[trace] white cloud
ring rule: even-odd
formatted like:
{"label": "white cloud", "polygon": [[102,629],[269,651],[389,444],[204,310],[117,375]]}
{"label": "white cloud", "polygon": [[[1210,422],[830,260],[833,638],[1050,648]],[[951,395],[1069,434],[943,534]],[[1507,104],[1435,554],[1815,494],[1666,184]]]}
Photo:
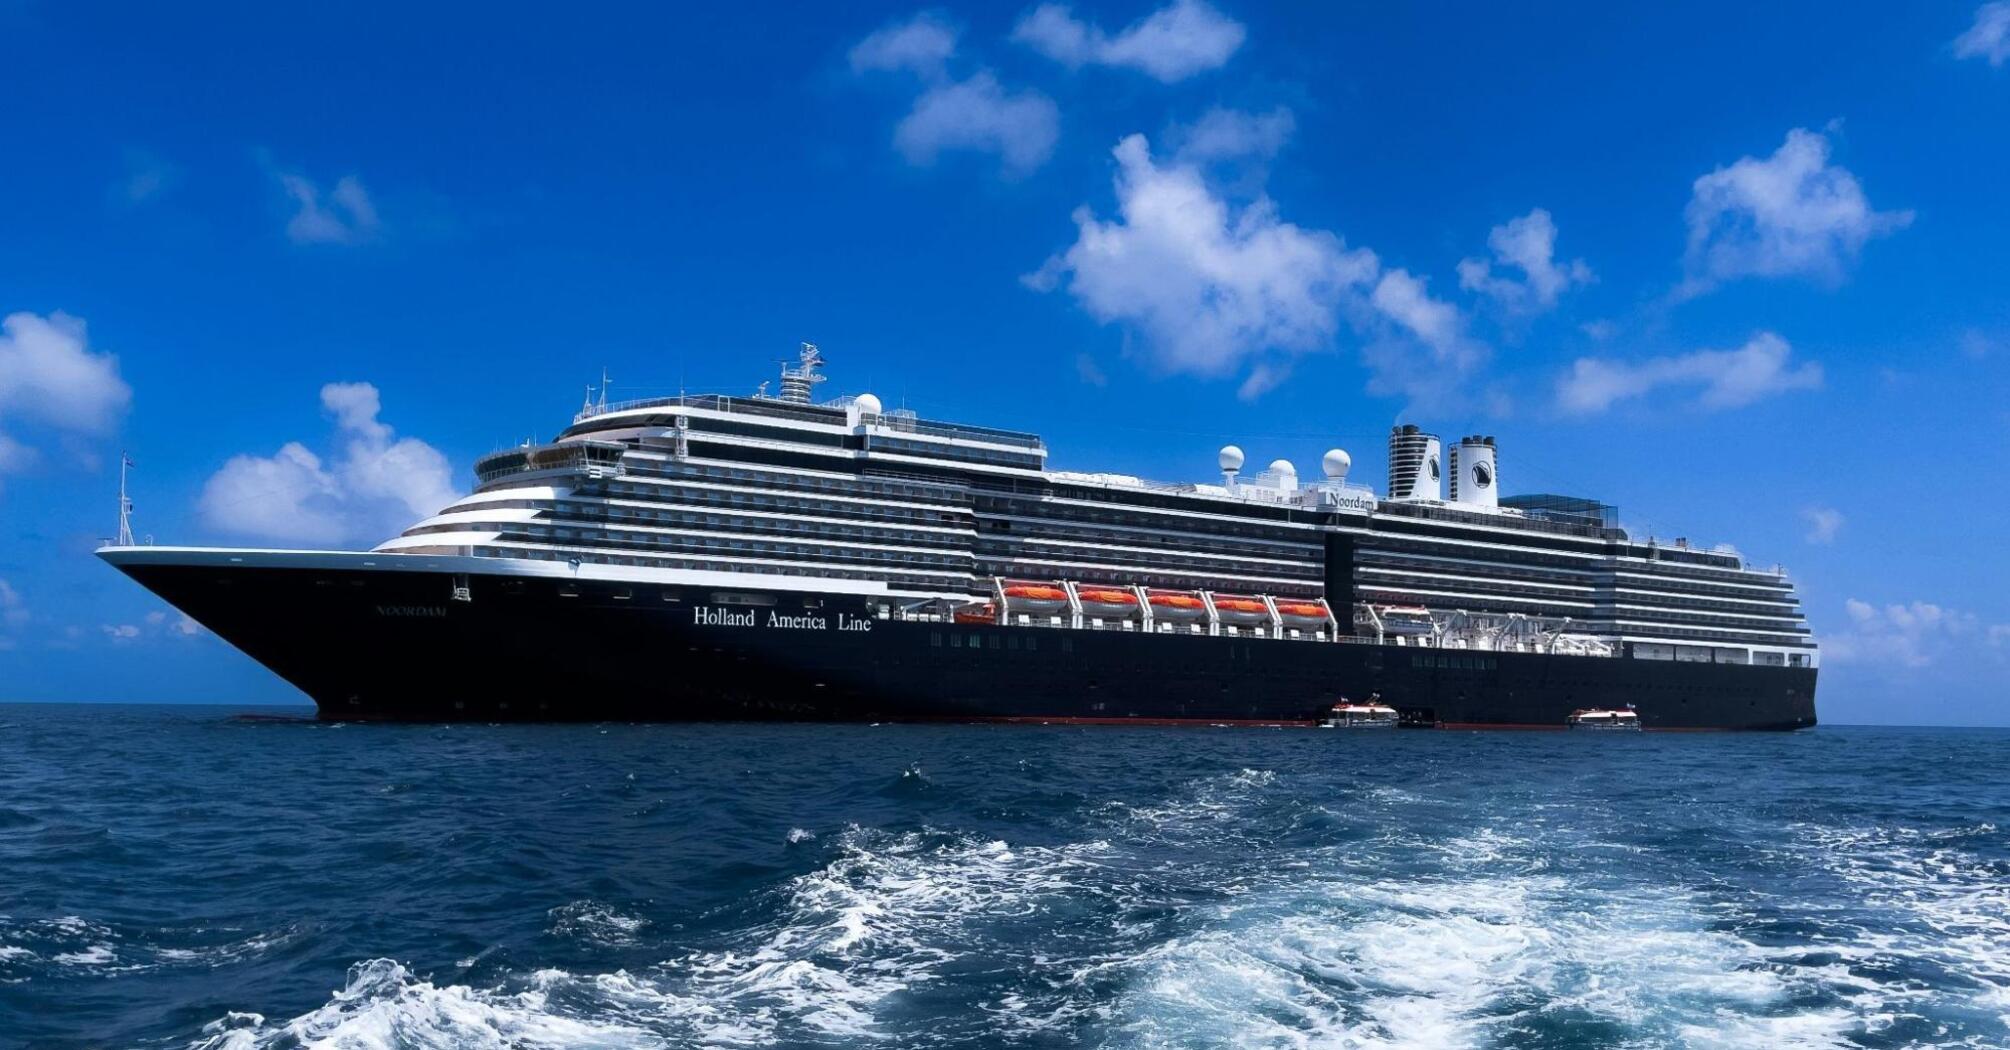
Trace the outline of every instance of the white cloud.
{"label": "white cloud", "polygon": [[17,628],[25,624],[30,619],[30,613],[20,593],[6,579],[0,579],[0,627]]}
{"label": "white cloud", "polygon": [[1199,165],[1176,157],[1156,163],[1144,136],[1132,134],[1115,147],[1118,216],[1103,222],[1087,207],[1076,209],[1077,241],[1022,281],[1043,292],[1065,285],[1083,309],[1104,323],[1122,323],[1143,337],[1131,348],[1164,371],[1216,378],[1250,368],[1238,394],[1252,400],[1288,377],[1290,356],[1331,346],[1343,322],[1374,339],[1363,351],[1379,392],[1439,396],[1486,356],[1486,347],[1467,335],[1465,319],[1455,306],[1431,296],[1424,280],[1398,268],[1385,272],[1373,251],[1348,247],[1339,235],[1286,222],[1266,195],[1239,206],[1211,185]]}
{"label": "white cloud", "polygon": [[923,13],[907,21],[894,23],[872,33],[855,45],[848,55],[853,72],[904,71],[932,79],[942,77],[947,63],[956,51],[958,33],[955,28],[933,14]]}
{"label": "white cloud", "polygon": [[[1581,258],[1560,264],[1555,258],[1556,226],[1547,210],[1538,208],[1491,230],[1488,239],[1494,262],[1478,258],[1465,258],[1457,266],[1461,287],[1496,299],[1509,309],[1525,312],[1551,308],[1565,289],[1593,281],[1591,269]],[[1521,270],[1522,280],[1494,275],[1493,263]]]}
{"label": "white cloud", "polygon": [[115,197],[126,205],[136,207],[160,196],[170,190],[180,180],[180,169],[144,151],[128,150],[126,157],[127,174],[116,188]]}
{"label": "white cloud", "polygon": [[1204,162],[1250,158],[1262,160],[1274,157],[1288,140],[1295,129],[1295,119],[1290,110],[1280,107],[1267,113],[1252,113],[1214,106],[1193,124],[1175,128],[1172,137],[1176,159],[1183,162]]}
{"label": "white cloud", "polygon": [[1999,0],[1979,6],[1972,26],[1954,41],[1954,52],[1957,58],[1981,57],[1987,60],[1991,66],[2000,66],[2010,59],[2010,2]]}
{"label": "white cloud", "polygon": [[956,30],[934,15],[925,14],[880,29],[859,42],[849,54],[853,72],[907,72],[919,78],[925,86],[894,131],[894,146],[911,165],[932,165],[944,151],[967,150],[999,154],[1007,174],[1022,175],[1040,167],[1050,156],[1058,136],[1059,112],[1053,101],[1036,90],[1009,91],[989,69],[981,69],[959,81],[948,76],[948,64],[956,51]]}
{"label": "white cloud", "polygon": [[1637,361],[1581,357],[1559,381],[1557,392],[1559,407],[1570,413],[1593,414],[1609,409],[1615,402],[1643,396],[1662,387],[1701,387],[1695,404],[1702,409],[1739,408],[1771,395],[1795,390],[1819,388],[1824,375],[1817,362],[1793,362],[1791,344],[1774,333],[1761,331],[1737,350],[1703,350],[1681,355],[1658,357]]}
{"label": "white cloud", "polygon": [[1097,64],[1136,69],[1168,84],[1224,65],[1245,40],[1246,29],[1201,0],[1176,0],[1112,36],[1100,28],[1076,19],[1067,5],[1045,3],[1022,18],[1013,31],[1012,38],[1071,68]]}
{"label": "white cloud", "polygon": [[155,610],[146,614],[141,624],[101,624],[101,631],[112,644],[128,644],[142,639],[165,638],[179,641],[194,638],[203,630],[195,620],[183,613]]}
{"label": "white cloud", "polygon": [[352,175],[342,177],[324,197],[320,187],[301,174],[275,171],[276,178],[297,207],[286,228],[287,236],[297,244],[357,245],[374,240],[380,232],[381,223],[374,205],[360,181]]}
{"label": "white cloud", "polygon": [[1077,353],[1075,360],[1076,371],[1079,379],[1085,384],[1099,388],[1108,386],[1108,376],[1097,362],[1089,353]]}
{"label": "white cloud", "polygon": [[2010,639],[2010,624],[1984,624],[1974,614],[1922,601],[1879,606],[1852,597],[1844,603],[1849,625],[1844,631],[1821,637],[1825,660],[1840,663],[1891,664],[1911,668],[1925,667],[1967,645],[1978,643],[1998,648]]}
{"label": "white cloud", "polygon": [[1829,164],[1830,144],[1826,135],[1798,128],[1790,131],[1781,147],[1765,160],[1748,157],[1696,179],[1686,213],[1688,243],[1685,261],[1686,277],[1676,294],[1690,297],[1736,278],[1802,276],[1835,283],[1869,240],[1905,228],[1913,218],[1911,211],[1875,212],[1856,177],[1846,169]]}
{"label": "white cloud", "polygon": [[927,89],[895,128],[895,145],[910,164],[931,165],[944,150],[965,149],[999,154],[1008,173],[1024,174],[1041,166],[1051,154],[1058,135],[1059,112],[1052,100],[1035,91],[1008,92],[989,71],[980,71],[965,80],[938,84]]}
{"label": "white cloud", "polygon": [[1477,348],[1465,338],[1463,319],[1456,307],[1447,302],[1431,298],[1424,280],[1412,276],[1405,270],[1398,268],[1385,272],[1372,292],[1371,302],[1375,309],[1407,331],[1432,352],[1440,362],[1462,365],[1469,363]]}
{"label": "white cloud", "polygon": [[1988,357],[1999,348],[2001,342],[1979,329],[1971,328],[1962,332],[1958,338],[1958,342],[1961,352],[1971,359],[1980,360]]}
{"label": "white cloud", "polygon": [[[113,430],[131,403],[131,389],[120,376],[116,356],[89,351],[84,322],[57,311],[46,317],[19,311],[0,320],[0,424],[11,429],[24,422],[56,434],[101,436]],[[0,430],[0,474],[26,469],[40,458],[37,449]]]}
{"label": "white cloud", "polygon": [[1289,363],[1259,362],[1250,371],[1238,388],[1237,395],[1239,400],[1254,401],[1289,378],[1291,367]]}
{"label": "white cloud", "polygon": [[1372,252],[1348,248],[1337,235],[1284,222],[1266,197],[1238,209],[1211,191],[1193,166],[1155,164],[1144,136],[1132,134],[1116,146],[1118,218],[1100,222],[1086,206],[1074,212],[1078,240],[1025,281],[1043,291],[1065,284],[1082,307],[1101,322],[1129,324],[1144,336],[1142,348],[1151,361],[1167,371],[1206,376],[1223,376],[1270,352],[1300,352],[1325,346],[1335,336],[1343,297],[1355,296],[1375,279],[1378,263]]}
{"label": "white cloud", "polygon": [[448,461],[437,449],[415,438],[396,438],[393,428],[379,420],[380,403],[377,388],[367,383],[330,383],[321,390],[322,408],[335,418],[341,447],[328,462],[299,442],[287,442],[272,456],[237,455],[207,481],[197,505],[206,523],[222,531],[273,540],[328,545],[361,539],[378,540],[416,519],[433,514],[457,498]]}
{"label": "white cloud", "polygon": [[1833,508],[1823,507],[1807,507],[1802,512],[1802,517],[1807,520],[1809,527],[1805,537],[1807,542],[1814,544],[1829,544],[1834,540],[1845,522],[1845,517],[1841,512]]}

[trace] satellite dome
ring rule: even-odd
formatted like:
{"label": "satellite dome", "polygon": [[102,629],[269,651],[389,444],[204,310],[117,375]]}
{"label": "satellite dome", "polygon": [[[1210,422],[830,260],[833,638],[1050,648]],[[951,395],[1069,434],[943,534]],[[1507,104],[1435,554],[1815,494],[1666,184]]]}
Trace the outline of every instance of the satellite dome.
{"label": "satellite dome", "polygon": [[865,393],[856,397],[854,403],[862,414],[877,415],[882,413],[883,409],[881,401],[874,395],[870,393]]}
{"label": "satellite dome", "polygon": [[1238,446],[1228,445],[1221,448],[1218,455],[1218,462],[1221,470],[1228,472],[1240,470],[1245,461],[1244,453]]}
{"label": "satellite dome", "polygon": [[1345,450],[1336,448],[1326,452],[1322,459],[1322,464],[1325,475],[1330,479],[1338,480],[1345,478],[1351,467],[1351,457]]}
{"label": "satellite dome", "polygon": [[1269,470],[1277,474],[1295,476],[1296,474],[1295,468],[1288,460],[1282,459],[1278,459],[1271,462]]}

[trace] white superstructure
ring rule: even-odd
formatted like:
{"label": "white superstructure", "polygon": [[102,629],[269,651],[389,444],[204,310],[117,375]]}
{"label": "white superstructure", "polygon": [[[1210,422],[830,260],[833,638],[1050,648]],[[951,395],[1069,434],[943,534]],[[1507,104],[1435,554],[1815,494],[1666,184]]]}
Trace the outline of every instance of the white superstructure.
{"label": "white superstructure", "polygon": [[1498,452],[1492,438],[1465,438],[1453,451],[1454,500],[1443,499],[1440,439],[1408,425],[1390,434],[1389,499],[1348,480],[1353,458],[1340,448],[1325,453],[1315,482],[1281,458],[1248,479],[1241,447],[1220,449],[1221,483],[1158,484],[1127,475],[1049,470],[1045,443],[1035,434],[923,420],[867,394],[811,404],[823,359],[807,344],[776,397],[683,396],[587,406],[555,443],[503,450],[479,461],[477,491],[378,549],[614,567],[636,574],[703,572],[751,580],[842,580],[919,600],[1004,604],[1000,589],[1013,580],[1075,596],[1082,587],[1136,596],[1091,603],[1124,629],[1217,630],[1236,626],[1221,610],[1249,608],[1254,628],[1285,636],[1376,639],[1428,648],[1517,650],[1718,662],[1812,665],[1816,651],[1789,581],[1734,554],[1630,538],[1598,503],[1561,497],[1499,497]]}

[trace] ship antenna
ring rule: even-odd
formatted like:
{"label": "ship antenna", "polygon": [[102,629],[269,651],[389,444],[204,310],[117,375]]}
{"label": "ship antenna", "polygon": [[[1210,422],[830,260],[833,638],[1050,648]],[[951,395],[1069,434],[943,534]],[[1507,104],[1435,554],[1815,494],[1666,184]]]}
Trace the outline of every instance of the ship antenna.
{"label": "ship antenna", "polygon": [[134,464],[127,453],[122,449],[120,466],[118,526],[115,546],[128,547],[135,545],[131,526],[131,516],[133,505],[128,495],[127,476],[130,469]]}
{"label": "ship antenna", "polygon": [[605,412],[607,407],[607,392],[609,384],[607,369],[604,365],[599,392],[599,403],[598,408],[600,412]]}

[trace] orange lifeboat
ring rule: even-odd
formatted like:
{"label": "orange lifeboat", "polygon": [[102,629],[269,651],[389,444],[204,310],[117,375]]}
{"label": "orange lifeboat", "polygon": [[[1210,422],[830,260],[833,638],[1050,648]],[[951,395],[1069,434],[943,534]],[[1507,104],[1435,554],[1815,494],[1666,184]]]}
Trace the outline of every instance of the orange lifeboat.
{"label": "orange lifeboat", "polygon": [[956,609],[953,616],[954,622],[983,624],[997,622],[997,610],[995,604],[987,602],[962,606]]}
{"label": "orange lifeboat", "polygon": [[1287,627],[1320,629],[1328,626],[1328,618],[1325,605],[1315,602],[1291,601],[1293,602],[1277,602],[1276,607],[1280,617]]}
{"label": "orange lifeboat", "polygon": [[1112,588],[1077,588],[1077,597],[1084,615],[1097,618],[1123,618],[1137,615],[1139,611],[1138,597],[1131,591]]}
{"label": "orange lifeboat", "polygon": [[1002,588],[1007,608],[1015,612],[1043,615],[1055,613],[1067,608],[1067,594],[1062,588],[1050,584],[1028,583],[1009,583]]}
{"label": "orange lifeboat", "polygon": [[1168,593],[1160,592],[1147,595],[1150,609],[1155,618],[1170,621],[1188,621],[1197,620],[1205,616],[1205,604],[1199,596],[1187,593]]}
{"label": "orange lifeboat", "polygon": [[1219,619],[1224,623],[1241,624],[1266,623],[1269,619],[1269,609],[1263,602],[1254,598],[1217,596],[1213,603]]}

